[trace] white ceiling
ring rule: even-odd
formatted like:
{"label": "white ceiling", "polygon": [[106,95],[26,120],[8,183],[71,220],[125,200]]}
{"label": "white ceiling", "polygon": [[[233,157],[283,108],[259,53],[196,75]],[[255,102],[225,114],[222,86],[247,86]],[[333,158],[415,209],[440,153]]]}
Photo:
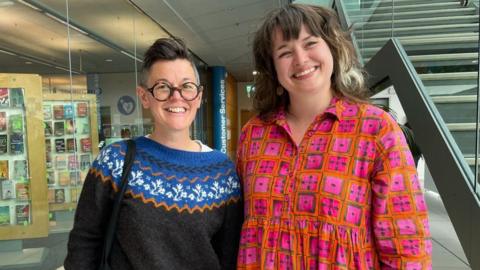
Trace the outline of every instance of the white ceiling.
{"label": "white ceiling", "polygon": [[180,1],[166,0],[130,0],[153,19],[160,24],[172,34],[181,37],[186,40],[191,50],[209,65],[218,65],[225,66],[228,72],[234,76],[238,81],[252,81],[253,65],[251,47],[253,35],[267,12],[289,1],[283,0],[185,0]]}
{"label": "white ceiling", "polygon": [[[0,0],[0,49],[19,54],[15,57],[0,52],[0,72],[30,72],[45,73],[66,72],[52,67],[69,67],[69,46],[70,50],[72,69],[81,72],[134,72],[133,59],[122,54],[120,50],[126,51],[140,59],[147,48],[156,39],[168,35],[164,30],[175,36],[183,38],[193,53],[210,66],[225,66],[228,72],[239,81],[251,81],[253,68],[251,45],[253,34],[266,13],[274,8],[285,4],[289,0],[101,0],[69,0],[67,9],[66,1],[54,0],[26,0],[24,1],[42,7],[41,11],[36,10],[15,0]],[[86,31],[87,35],[73,29],[69,30],[70,36],[69,42],[65,25],[46,16],[45,12],[51,12],[64,19],[68,18],[75,25]],[[52,64],[47,66],[30,61],[24,57]]]}

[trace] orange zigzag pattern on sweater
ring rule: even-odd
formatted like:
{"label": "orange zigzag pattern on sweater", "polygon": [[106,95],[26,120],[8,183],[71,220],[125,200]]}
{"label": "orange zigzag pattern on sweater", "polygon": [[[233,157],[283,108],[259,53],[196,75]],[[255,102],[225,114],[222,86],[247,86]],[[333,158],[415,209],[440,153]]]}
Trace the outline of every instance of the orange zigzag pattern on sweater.
{"label": "orange zigzag pattern on sweater", "polygon": [[[125,193],[137,199],[141,199],[143,203],[151,203],[157,208],[162,206],[168,211],[175,209],[179,212],[186,211],[191,214],[197,211],[202,212],[206,210],[211,210],[215,208],[219,208],[226,204],[236,203],[240,200],[240,196],[234,197],[226,201],[221,202],[220,204],[214,203],[211,205],[207,205],[203,207],[196,206],[191,209],[187,206],[180,207],[176,203],[170,206],[163,202],[159,203],[154,200],[153,198],[149,199],[145,199],[143,193],[135,194],[129,190]],[[90,174],[91,173],[96,177],[100,178],[103,183],[110,182],[115,192],[119,191],[117,184],[113,181],[111,176],[104,176],[102,172],[92,167]]]}

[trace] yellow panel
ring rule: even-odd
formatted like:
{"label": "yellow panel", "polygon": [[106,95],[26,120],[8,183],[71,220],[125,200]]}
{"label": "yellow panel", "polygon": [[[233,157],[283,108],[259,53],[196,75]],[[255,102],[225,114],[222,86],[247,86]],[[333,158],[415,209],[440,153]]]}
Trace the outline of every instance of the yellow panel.
{"label": "yellow panel", "polygon": [[25,135],[27,144],[27,154],[30,177],[30,191],[31,205],[30,209],[31,219],[31,224],[25,225],[0,226],[0,240],[21,239],[43,237],[48,236],[48,218],[47,187],[45,181],[45,146],[42,107],[42,83],[40,75],[30,74],[0,74],[0,87],[11,88],[24,88],[25,118],[25,125],[27,132]]}

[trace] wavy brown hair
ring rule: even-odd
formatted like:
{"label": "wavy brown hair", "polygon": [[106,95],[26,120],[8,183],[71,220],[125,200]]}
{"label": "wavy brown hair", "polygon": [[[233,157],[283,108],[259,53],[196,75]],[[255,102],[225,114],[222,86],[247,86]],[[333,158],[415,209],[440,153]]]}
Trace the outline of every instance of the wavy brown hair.
{"label": "wavy brown hair", "polygon": [[333,10],[323,7],[298,4],[290,4],[272,11],[267,15],[262,25],[256,32],[253,45],[255,68],[258,73],[256,77],[253,105],[262,117],[268,117],[281,106],[289,106],[289,94],[277,95],[275,90],[280,86],[273,61],[272,53],[273,49],[272,36],[276,29],[281,30],[284,40],[298,39],[303,24],[312,35],[322,38],[328,45],[334,60],[333,74],[331,78],[332,88],[336,96],[344,97],[355,102],[365,102],[367,98],[367,89],[365,85],[364,73],[358,61],[353,45],[347,32],[342,29],[337,16]]}

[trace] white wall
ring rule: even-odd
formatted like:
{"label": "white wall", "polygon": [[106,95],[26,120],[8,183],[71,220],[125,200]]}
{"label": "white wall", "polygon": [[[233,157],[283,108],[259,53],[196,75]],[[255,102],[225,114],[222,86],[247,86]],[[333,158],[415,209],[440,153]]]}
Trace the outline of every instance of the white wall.
{"label": "white wall", "polygon": [[[130,125],[142,123],[142,113],[141,104],[138,100],[135,89],[136,88],[135,73],[106,73],[104,74],[99,74],[99,85],[102,91],[99,99],[100,101],[100,106],[110,106],[110,109],[113,125]],[[125,95],[131,96],[136,102],[135,110],[129,115],[125,115],[120,113],[117,107],[117,103],[120,97]]]}

